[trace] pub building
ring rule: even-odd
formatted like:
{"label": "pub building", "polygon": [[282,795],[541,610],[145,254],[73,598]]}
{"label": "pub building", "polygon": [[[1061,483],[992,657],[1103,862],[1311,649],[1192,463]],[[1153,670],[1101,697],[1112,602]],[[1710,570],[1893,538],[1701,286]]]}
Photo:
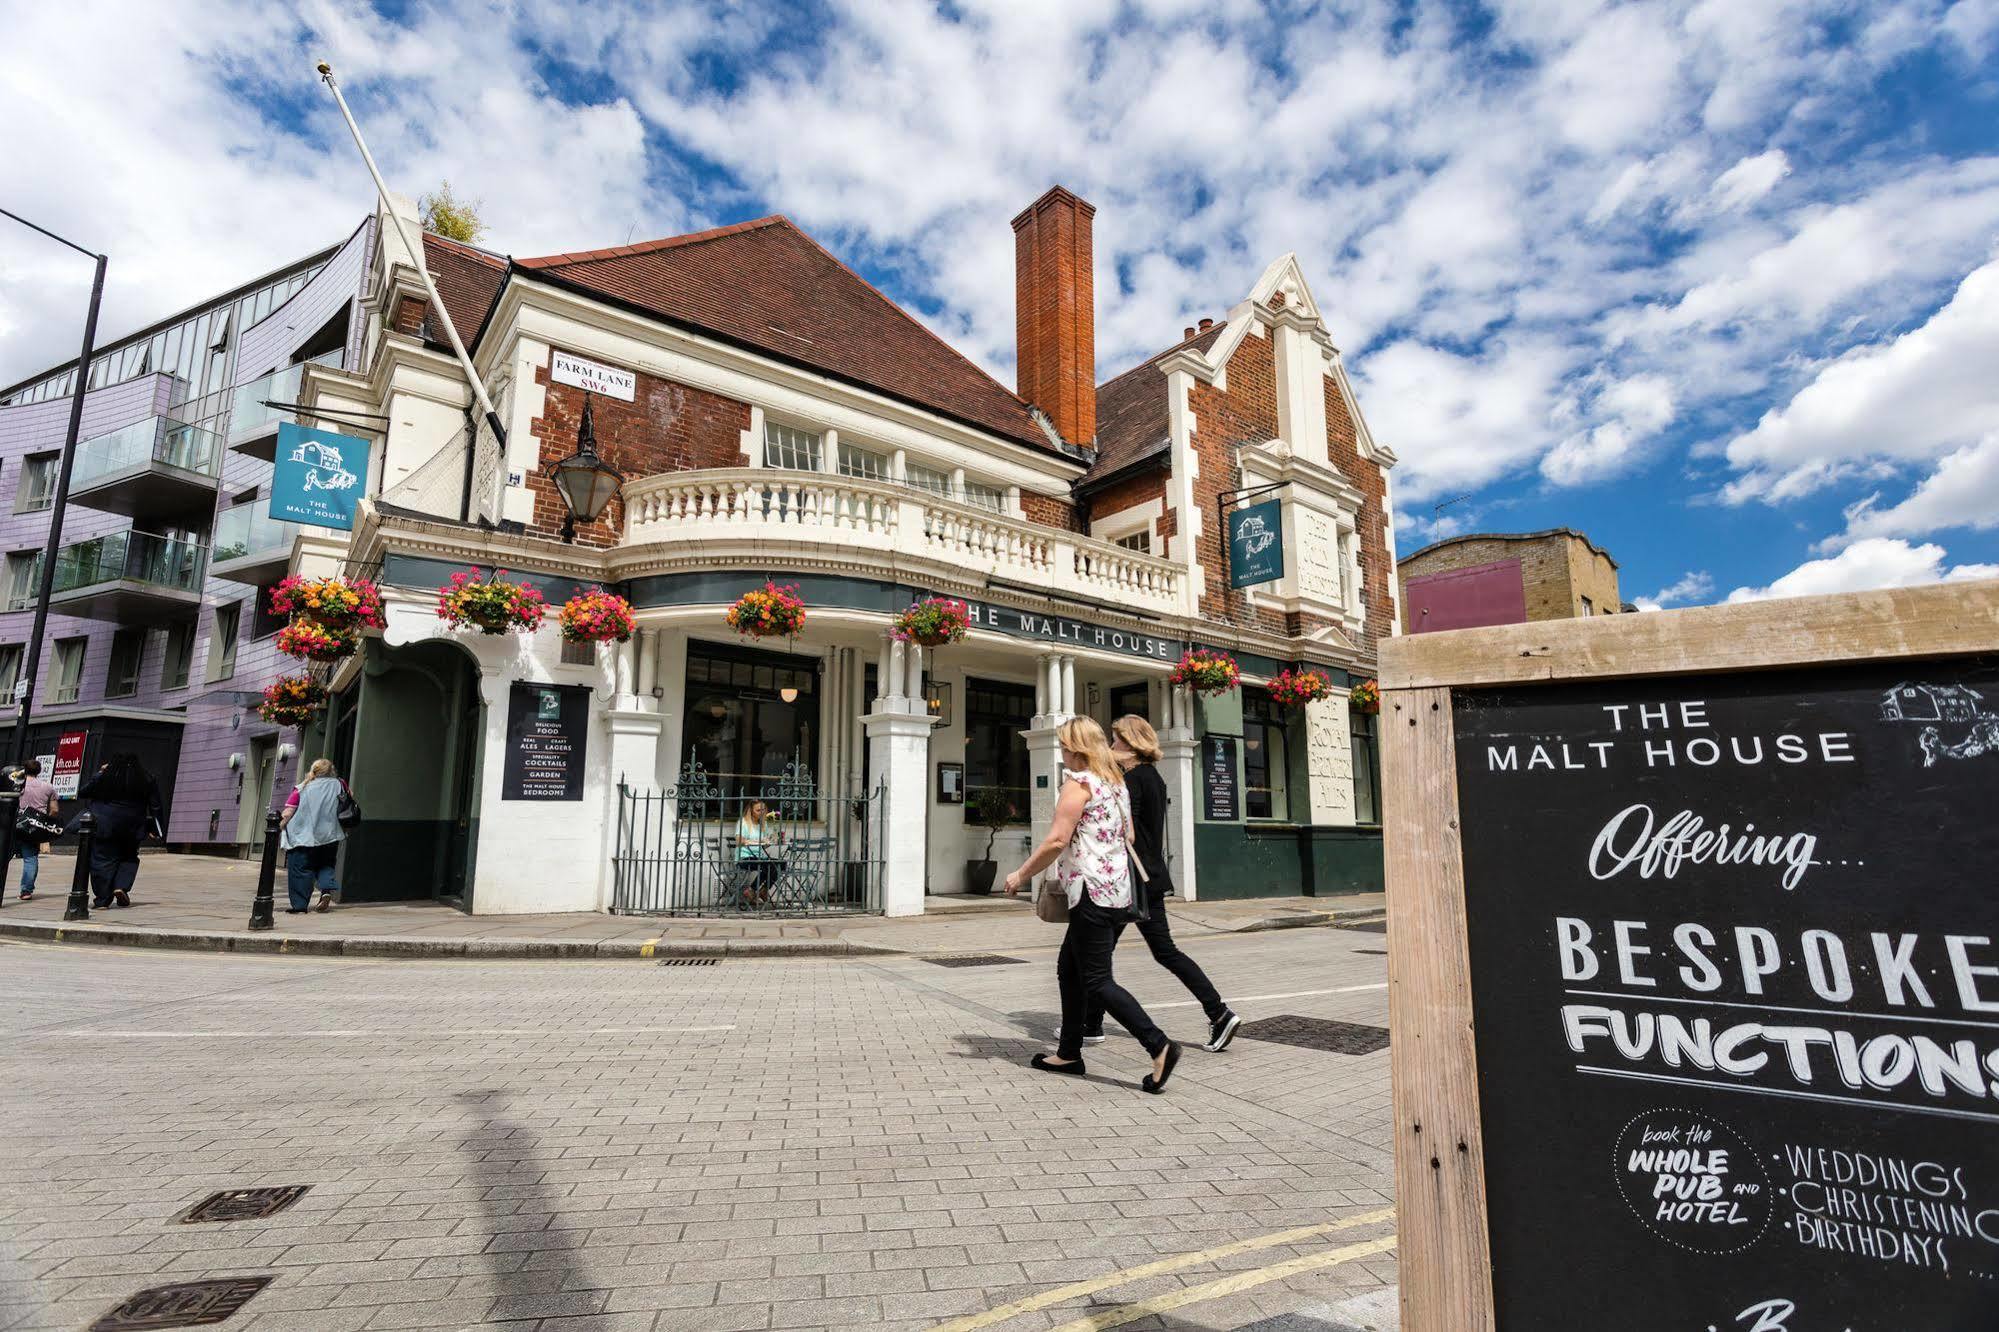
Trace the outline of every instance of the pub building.
{"label": "pub building", "polygon": [[[422,257],[506,434],[493,432],[390,219],[379,227],[359,369],[307,368],[298,420],[367,441],[366,492],[349,532],[307,528],[292,557],[295,572],[371,577],[384,593],[386,626],[329,673],[329,707],[304,733],[304,753],[330,753],[369,811],[347,846],[341,879],[351,900],[438,896],[475,912],[851,909],[920,914],[926,895],[964,893],[989,840],[1002,875],[1046,828],[1060,781],[1056,726],[1069,716],[1145,715],[1162,736],[1175,882],[1189,898],[1376,890],[1381,874],[1375,720],[1348,703],[1396,621],[1388,449],[1371,439],[1334,343],[1294,255],[1273,261],[1240,303],[1114,379],[1095,382],[1092,205],[1058,186],[1015,217],[1019,393],[988,376],[782,216],[606,250],[510,259],[426,234]],[[438,590],[463,571],[534,583],[550,607],[538,632],[468,633],[439,618]],[[563,643],[554,608],[594,586],[628,598],[638,631],[624,644]],[[928,595],[965,601],[973,627],[962,641],[929,650],[888,634],[893,615]],[[768,583],[790,589],[807,610],[795,636],[748,640],[725,621],[732,603]],[[736,822],[754,797],[779,819],[781,869],[762,879],[737,861]],[[1167,679],[1191,647],[1228,651],[1242,666],[1241,689],[1199,698]],[[1325,674],[1332,696],[1304,707],[1281,707],[1261,687],[1283,669]]]}

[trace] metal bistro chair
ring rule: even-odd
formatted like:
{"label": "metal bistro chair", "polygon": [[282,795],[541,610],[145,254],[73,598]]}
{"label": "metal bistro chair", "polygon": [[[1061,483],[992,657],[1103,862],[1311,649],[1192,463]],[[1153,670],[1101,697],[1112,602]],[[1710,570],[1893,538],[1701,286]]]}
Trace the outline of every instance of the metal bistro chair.
{"label": "metal bistro chair", "polygon": [[736,840],[733,835],[717,833],[706,838],[705,855],[712,868],[716,892],[714,904],[718,910],[742,911],[751,909],[747,896],[757,881],[757,873],[751,865],[736,858]]}
{"label": "metal bistro chair", "polygon": [[830,836],[793,837],[786,845],[786,868],[772,890],[781,908],[806,912],[816,906],[826,906],[828,898],[828,870],[834,839]]}

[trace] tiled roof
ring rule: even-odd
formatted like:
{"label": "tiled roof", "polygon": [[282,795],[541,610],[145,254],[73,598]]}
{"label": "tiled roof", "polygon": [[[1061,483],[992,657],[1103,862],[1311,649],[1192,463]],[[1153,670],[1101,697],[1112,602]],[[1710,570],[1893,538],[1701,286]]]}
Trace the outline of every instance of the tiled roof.
{"label": "tiled roof", "polygon": [[1208,350],[1227,326],[1219,321],[1211,327],[1177,343],[1127,371],[1097,386],[1098,457],[1083,479],[1084,484],[1110,476],[1166,448],[1169,440],[1169,411],[1166,379],[1156,366],[1161,359],[1181,349]]}
{"label": "tiled roof", "polygon": [[690,235],[601,250],[515,260],[518,271],[611,300],[665,320],[896,398],[1037,449],[1058,451],[1025,402],[918,322],[782,216],[774,216]]}
{"label": "tiled roof", "polygon": [[[507,270],[507,259],[481,249],[426,232],[422,236],[426,264],[439,295],[462,341],[472,343],[497,295]],[[445,343],[441,326],[433,325],[438,343]]]}

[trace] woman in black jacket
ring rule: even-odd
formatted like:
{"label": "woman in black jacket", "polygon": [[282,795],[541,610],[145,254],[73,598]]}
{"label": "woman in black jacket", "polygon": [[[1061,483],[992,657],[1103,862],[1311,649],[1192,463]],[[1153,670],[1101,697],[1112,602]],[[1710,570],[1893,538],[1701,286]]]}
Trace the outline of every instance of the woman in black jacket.
{"label": "woman in black jacket", "polygon": [[[1198,965],[1180,950],[1172,938],[1164,898],[1172,888],[1163,839],[1169,799],[1164,781],[1154,766],[1162,755],[1156,733],[1144,718],[1127,713],[1112,724],[1113,752],[1124,766],[1136,841],[1135,852],[1147,875],[1148,919],[1136,923],[1156,962],[1173,973],[1203,1007],[1210,1024],[1210,1036],[1204,1048],[1215,1053],[1227,1048],[1241,1022]],[[1103,1009],[1093,1002],[1086,1016],[1084,1042],[1094,1044],[1103,1041]]]}
{"label": "woman in black jacket", "polygon": [[139,867],[138,850],[147,835],[163,836],[163,804],[158,784],[132,752],[115,753],[77,792],[96,822],[90,869],[95,909],[130,906],[130,893]]}

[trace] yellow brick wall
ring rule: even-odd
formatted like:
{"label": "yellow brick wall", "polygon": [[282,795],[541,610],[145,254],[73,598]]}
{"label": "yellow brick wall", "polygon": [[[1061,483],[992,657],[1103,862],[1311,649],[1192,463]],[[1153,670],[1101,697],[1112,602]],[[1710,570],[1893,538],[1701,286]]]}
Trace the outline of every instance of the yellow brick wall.
{"label": "yellow brick wall", "polygon": [[[1556,533],[1530,539],[1472,538],[1417,553],[1398,565],[1398,586],[1406,589],[1408,579],[1517,559],[1521,566],[1527,616],[1530,621],[1579,617],[1582,613],[1581,598],[1588,596],[1598,614],[1615,613],[1620,604],[1616,566],[1609,558],[1592,549],[1586,541],[1566,534]],[[1405,594],[1400,599],[1406,632],[1409,597]]]}

